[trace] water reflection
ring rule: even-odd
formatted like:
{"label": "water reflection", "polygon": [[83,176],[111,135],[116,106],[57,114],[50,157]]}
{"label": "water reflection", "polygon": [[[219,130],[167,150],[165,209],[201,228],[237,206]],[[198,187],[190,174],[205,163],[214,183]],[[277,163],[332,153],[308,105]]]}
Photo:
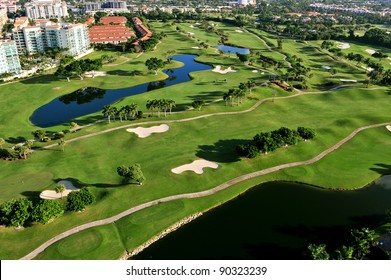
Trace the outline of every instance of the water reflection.
{"label": "water reflection", "polygon": [[69,104],[76,101],[77,104],[82,104],[91,102],[96,99],[100,99],[104,98],[106,91],[102,89],[98,88],[90,87],[86,87],[88,88],[83,88],[75,91],[69,94],[59,97],[59,100],[65,104]]}

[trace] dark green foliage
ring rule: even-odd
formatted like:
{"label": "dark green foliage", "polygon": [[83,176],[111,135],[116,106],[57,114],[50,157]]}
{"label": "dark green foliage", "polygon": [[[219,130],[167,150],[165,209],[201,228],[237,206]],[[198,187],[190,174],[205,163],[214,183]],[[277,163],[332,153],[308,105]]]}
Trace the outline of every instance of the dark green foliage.
{"label": "dark green foliage", "polygon": [[241,156],[249,158],[255,158],[259,153],[259,149],[253,144],[241,144],[236,147],[236,150],[239,156]]}
{"label": "dark green foliage", "polygon": [[245,61],[246,63],[249,59],[249,55],[245,54],[241,54],[237,52],[236,54],[239,60],[244,63]]}
{"label": "dark green foliage", "polygon": [[0,205],[0,223],[6,226],[11,226],[15,227],[19,226],[23,226],[30,216],[32,206],[32,202],[26,198],[21,198],[17,199],[14,199],[6,202]]}
{"label": "dark green foliage", "polygon": [[308,247],[309,252],[311,256],[311,259],[316,260],[327,260],[331,257],[330,256],[326,250],[326,245],[324,244],[314,245],[316,244],[310,244]]}
{"label": "dark green foliage", "polygon": [[198,110],[200,111],[202,107],[205,103],[205,101],[201,100],[196,100],[192,102],[192,106],[193,108]]}
{"label": "dark green foliage", "polygon": [[80,211],[84,210],[86,206],[91,204],[95,202],[96,198],[87,188],[83,188],[79,191],[74,191],[68,194],[67,198],[66,209],[70,211]]}
{"label": "dark green foliage", "polygon": [[35,137],[39,139],[40,139],[41,142],[46,135],[46,131],[41,129],[39,129],[34,131],[33,130],[32,135]]}
{"label": "dark green foliage", "polygon": [[145,63],[145,66],[147,66],[148,70],[151,70],[155,72],[155,74],[157,74],[157,70],[164,67],[164,63],[162,59],[159,59],[155,57],[154,57],[147,59]]}
{"label": "dark green foliage", "polygon": [[40,202],[34,206],[31,216],[32,220],[39,223],[44,224],[48,223],[51,220],[59,217],[63,215],[64,211],[63,207],[59,201],[55,200],[40,200]]}
{"label": "dark green foliage", "polygon": [[300,127],[298,127],[297,130],[298,135],[305,140],[309,140],[314,138],[316,134],[314,130],[310,128]]}
{"label": "dark green foliage", "polygon": [[137,182],[140,186],[145,180],[145,177],[142,172],[140,164],[136,163],[128,167],[124,165],[117,167],[117,173],[122,177],[123,177],[128,180],[132,180]]}
{"label": "dark green foliage", "polygon": [[271,152],[283,146],[288,145],[295,145],[298,141],[299,137],[306,139],[311,139],[315,137],[315,131],[309,128],[299,127],[298,131],[289,129],[290,128],[282,127],[280,129],[269,132],[262,132],[254,136],[252,143],[239,145],[235,148],[239,156],[244,156],[250,158],[256,157],[260,152],[265,153]]}

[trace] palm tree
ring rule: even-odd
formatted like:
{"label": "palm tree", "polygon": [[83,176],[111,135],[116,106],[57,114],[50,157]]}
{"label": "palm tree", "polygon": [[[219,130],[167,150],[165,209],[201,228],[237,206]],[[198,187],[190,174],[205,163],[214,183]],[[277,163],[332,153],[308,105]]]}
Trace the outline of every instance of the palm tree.
{"label": "palm tree", "polygon": [[103,111],[102,112],[104,116],[108,118],[108,122],[110,123],[110,118],[112,114],[112,107],[109,105],[107,105],[103,107]]}
{"label": "palm tree", "polygon": [[170,115],[172,112],[172,108],[176,107],[176,102],[173,100],[170,99],[166,101],[168,101],[168,107],[170,111]]}
{"label": "palm tree", "polygon": [[226,103],[226,107],[228,104],[228,100],[229,102],[232,98],[232,94],[230,92],[226,92],[225,94],[224,92],[223,99]]}
{"label": "palm tree", "polygon": [[117,111],[118,113],[118,115],[120,119],[120,122],[122,122],[122,118],[126,115],[125,110],[125,106],[123,106]]}
{"label": "palm tree", "polygon": [[28,140],[24,142],[26,143],[25,144],[28,149],[29,149],[29,153],[31,153],[31,149],[34,141],[32,140]]}
{"label": "palm tree", "polygon": [[252,93],[252,89],[255,87],[255,82],[252,80],[248,80],[247,83],[247,87],[250,91],[250,95]]}
{"label": "palm tree", "polygon": [[60,139],[58,142],[58,147],[59,145],[64,153],[64,151],[66,143],[64,139]]}
{"label": "palm tree", "polygon": [[5,140],[2,138],[0,138],[0,149],[3,149],[3,145],[5,144]]}
{"label": "palm tree", "polygon": [[65,185],[61,184],[57,184],[54,189],[56,193],[60,193],[61,195],[61,200],[63,197],[63,192],[64,192],[66,188]]}

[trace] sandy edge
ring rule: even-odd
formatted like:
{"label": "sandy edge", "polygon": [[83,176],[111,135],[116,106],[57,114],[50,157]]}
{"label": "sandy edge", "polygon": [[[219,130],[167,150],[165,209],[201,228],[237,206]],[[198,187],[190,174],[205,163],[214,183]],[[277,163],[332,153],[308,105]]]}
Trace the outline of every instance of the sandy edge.
{"label": "sandy edge", "polygon": [[64,191],[61,196],[61,193],[57,193],[53,190],[45,190],[40,193],[40,198],[45,199],[58,199],[62,197],[66,197],[70,192],[79,190],[79,189],[75,187],[71,181],[63,180],[62,180],[57,183],[58,184],[62,184],[66,187],[65,191]]}
{"label": "sandy edge", "polygon": [[222,70],[220,65],[218,65],[213,69],[211,70],[214,72],[216,72],[221,74],[225,74],[231,72],[236,72],[238,71],[234,70],[230,67],[226,68],[228,69]]}
{"label": "sandy edge", "polygon": [[161,133],[165,132],[169,130],[169,126],[166,124],[162,124],[160,125],[147,128],[141,127],[126,129],[126,131],[131,132],[133,132],[137,134],[139,138],[145,138],[149,136],[153,133]]}
{"label": "sandy edge", "polygon": [[386,126],[387,130],[391,131],[391,125],[388,125]]}
{"label": "sandy edge", "polygon": [[206,167],[208,167],[216,169],[220,167],[220,165],[214,162],[209,161],[202,159],[198,160],[194,160],[192,163],[188,164],[182,165],[178,167],[171,169],[171,173],[172,172],[176,174],[180,174],[186,171],[192,171],[196,173],[197,174],[202,174],[204,173],[203,169]]}
{"label": "sandy edge", "polygon": [[346,49],[350,48],[350,44],[348,43],[336,42],[336,46],[341,49]]}

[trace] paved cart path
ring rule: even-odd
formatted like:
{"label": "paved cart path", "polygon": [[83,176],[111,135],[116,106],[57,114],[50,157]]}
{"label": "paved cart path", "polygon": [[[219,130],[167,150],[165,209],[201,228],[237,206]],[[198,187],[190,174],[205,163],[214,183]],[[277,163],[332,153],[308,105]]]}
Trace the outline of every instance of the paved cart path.
{"label": "paved cart path", "polygon": [[316,162],[337,149],[347,142],[360,132],[364,130],[389,125],[391,125],[391,122],[370,125],[358,128],[349,135],[331,147],[311,159],[303,161],[293,162],[272,167],[237,177],[213,188],[208,190],[194,193],[180,194],[158,199],[133,207],[114,216],[104,219],[84,224],[64,232],[52,238],[22,258],[20,259],[25,260],[32,259],[51,245],[56,242],[73,234],[89,228],[112,223],[122,218],[138,211],[160,203],[187,198],[197,198],[212,195],[231,186],[249,179],[257,177],[277,171],[292,167],[311,164]]}

